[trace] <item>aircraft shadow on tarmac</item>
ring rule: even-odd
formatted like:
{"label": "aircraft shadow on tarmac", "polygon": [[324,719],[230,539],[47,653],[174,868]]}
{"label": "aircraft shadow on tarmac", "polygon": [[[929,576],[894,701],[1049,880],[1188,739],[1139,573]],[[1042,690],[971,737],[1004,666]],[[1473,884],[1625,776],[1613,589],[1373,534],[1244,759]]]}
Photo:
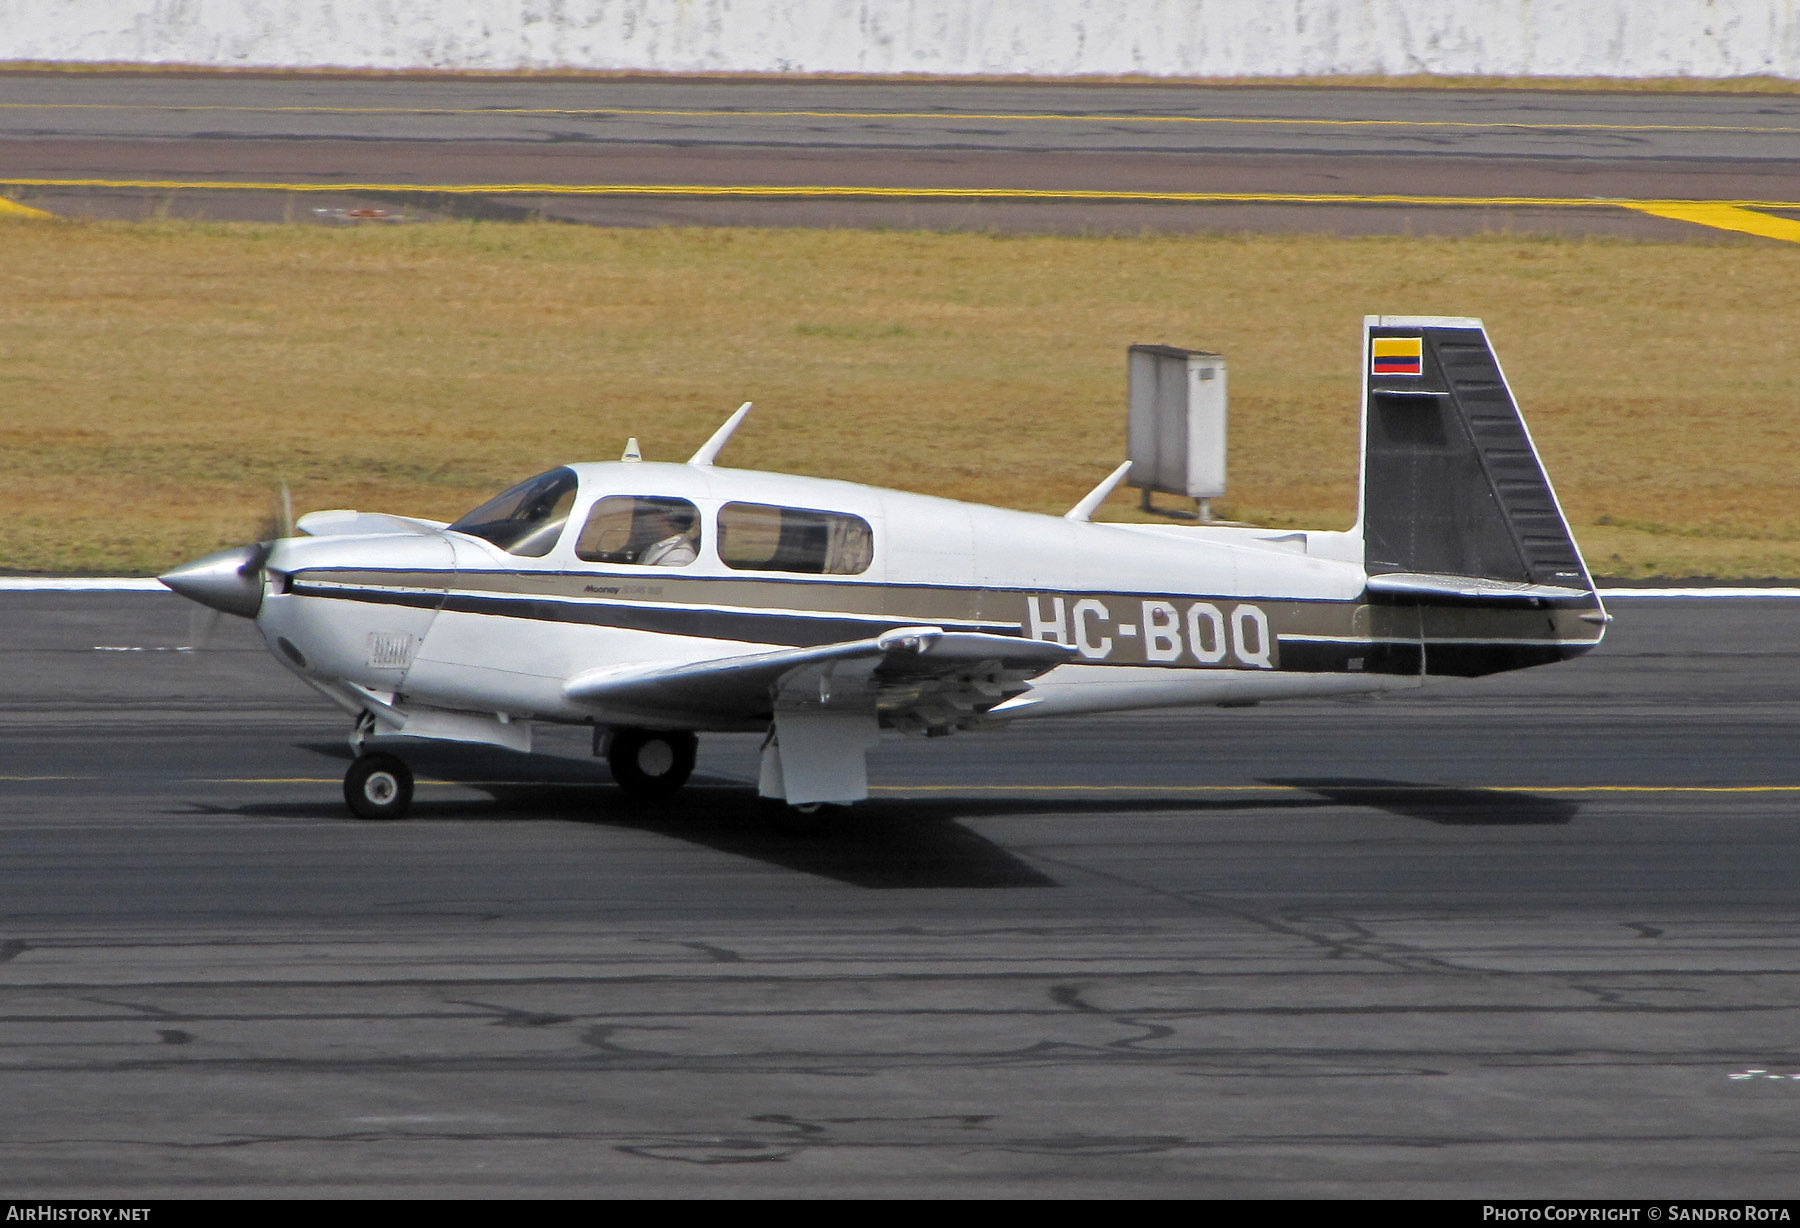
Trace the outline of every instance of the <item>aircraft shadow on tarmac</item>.
{"label": "aircraft shadow on tarmac", "polygon": [[[663,801],[632,800],[620,792],[606,767],[599,761],[544,754],[525,756],[493,748],[425,744],[404,752],[418,779],[456,782],[489,795],[484,799],[433,799],[423,788],[402,825],[436,821],[559,821],[642,830],[796,871],[872,888],[1015,888],[1059,885],[1037,868],[957,822],[969,808],[947,802],[864,802],[810,838],[779,829],[768,820],[778,805],[759,798],[749,781],[696,774],[685,791]],[[341,805],[263,803],[234,809],[234,813],[355,821]],[[342,742],[300,743],[302,749],[342,761],[351,757]]]}
{"label": "aircraft shadow on tarmac", "polygon": [[[1204,798],[1158,794],[1152,785],[1140,797],[1060,797],[872,799],[839,817],[814,839],[779,830],[767,822],[772,804],[757,797],[747,781],[696,775],[689,789],[664,802],[631,801],[620,794],[605,767],[596,761],[553,755],[524,756],[490,748],[429,746],[407,751],[420,778],[456,782],[489,795],[485,800],[419,798],[406,821],[562,821],[642,830],[794,870],[873,889],[1056,887],[1043,871],[968,828],[962,820],[992,817],[1055,815],[1211,814],[1313,810],[1334,806],[1362,807],[1445,826],[1561,825],[1573,821],[1580,803],[1526,793],[1355,778],[1283,778],[1264,781],[1292,792]],[[235,813],[350,820],[341,805],[263,803],[238,808]],[[350,758],[343,742],[301,743],[301,748],[339,761]]]}
{"label": "aircraft shadow on tarmac", "polygon": [[1528,793],[1479,788],[1460,788],[1381,779],[1313,778],[1269,778],[1265,783],[1309,791],[1331,803],[1376,808],[1395,815],[1448,826],[1506,826],[1563,825],[1571,822],[1580,809],[1580,802]]}

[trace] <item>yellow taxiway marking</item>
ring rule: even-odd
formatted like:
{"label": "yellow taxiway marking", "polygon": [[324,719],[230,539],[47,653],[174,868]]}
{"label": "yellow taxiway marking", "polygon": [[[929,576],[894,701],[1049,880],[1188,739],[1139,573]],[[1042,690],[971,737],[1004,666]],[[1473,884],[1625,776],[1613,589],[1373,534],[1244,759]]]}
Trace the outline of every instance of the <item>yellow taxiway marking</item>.
{"label": "yellow taxiway marking", "polygon": [[[225,777],[193,778],[191,783],[212,784],[281,785],[312,784],[342,784],[341,777],[329,776],[310,777]],[[567,784],[572,782],[508,780],[457,781],[420,778],[415,783],[420,786],[463,786],[478,787],[488,785],[520,785],[529,784],[542,785]],[[603,781],[572,783],[600,785]]]}
{"label": "yellow taxiway marking", "polygon": [[[297,193],[618,196],[686,196],[740,198],[847,198],[1084,201],[1109,203],[1353,205],[1407,205],[1431,207],[1549,208],[1623,208],[1658,217],[1788,241],[1800,241],[1800,221],[1766,215],[1757,210],[1800,210],[1800,202],[1743,200],[1706,201],[1589,197],[1461,196],[1398,194],[1150,191],[1139,190],[839,185],[778,185],[493,183],[479,184],[278,182],[214,180],[0,178],[0,187],[133,189],[211,191],[284,191]],[[54,215],[0,198],[0,213],[48,218]]]}
{"label": "yellow taxiway marking", "polygon": [[1649,215],[1726,230],[1800,243],[1800,221],[1756,212],[1749,208],[1734,204],[1698,202],[1650,202],[1632,204],[1627,207]]}
{"label": "yellow taxiway marking", "polygon": [[[524,778],[455,780],[420,778],[415,781],[417,786],[447,787],[535,787],[590,788],[607,787],[610,782],[600,779],[585,781],[561,781]],[[310,776],[306,777],[223,777],[191,778],[189,783],[259,785],[342,784],[342,778],[337,776]],[[12,778],[0,777],[0,780],[13,779],[101,779],[97,777],[73,778]],[[697,789],[733,787],[729,786],[693,786]]]}
{"label": "yellow taxiway marking", "polygon": [[277,106],[202,104],[129,104],[0,102],[0,110],[186,112],[259,114],[524,116],[610,118],[811,119],[972,121],[1026,123],[1164,124],[1173,125],[1302,127],[1315,128],[1417,128],[1516,131],[1674,132],[1800,135],[1796,127],[1740,125],[1404,119],[1338,119],[1310,117],[1173,115],[1106,113],[811,110],[804,109],[457,107],[362,107],[306,105]]}
{"label": "yellow taxiway marking", "polygon": [[1066,793],[1196,794],[1203,793],[1314,793],[1325,789],[1349,793],[1460,792],[1483,793],[1583,794],[1604,793],[1800,793],[1800,785],[1748,786],[1637,786],[1615,785],[1581,786],[1494,786],[1472,785],[1326,783],[1317,786],[1293,785],[977,785],[871,786],[871,792]]}
{"label": "yellow taxiway marking", "polygon": [[[1367,784],[1348,782],[1341,784],[1323,783],[1317,786],[1270,784],[1244,785],[1078,785],[1007,784],[871,785],[870,793],[1035,794],[1251,794],[1316,793],[1322,790],[1371,794],[1466,792],[1552,794],[1743,794],[1800,793],[1800,785],[1704,786],[1630,785],[1532,786],[1521,785]],[[466,780],[418,779],[419,786],[448,787],[528,786],[533,787],[609,788],[608,781],[549,781],[525,779]],[[247,777],[195,778],[193,783],[257,785],[340,784],[341,778],[333,776]],[[0,781],[98,779],[85,777],[0,777]],[[695,786],[700,789],[734,789],[741,786]]]}
{"label": "yellow taxiway marking", "polygon": [[1581,208],[1630,208],[1647,212],[1699,208],[1800,210],[1800,201],[1725,200],[1710,201],[1591,197],[1461,196],[1409,194],[1230,192],[984,187],[937,187],[860,185],[488,183],[366,183],[74,178],[0,178],[0,187],[60,187],[214,191],[284,191],[306,193],[423,193],[473,195],[541,195],[773,197],[1011,199],[1113,202],[1317,204],[1394,204],[1430,206]]}
{"label": "yellow taxiway marking", "polygon": [[0,216],[28,217],[42,219],[55,218],[54,214],[17,203],[0,196]]}

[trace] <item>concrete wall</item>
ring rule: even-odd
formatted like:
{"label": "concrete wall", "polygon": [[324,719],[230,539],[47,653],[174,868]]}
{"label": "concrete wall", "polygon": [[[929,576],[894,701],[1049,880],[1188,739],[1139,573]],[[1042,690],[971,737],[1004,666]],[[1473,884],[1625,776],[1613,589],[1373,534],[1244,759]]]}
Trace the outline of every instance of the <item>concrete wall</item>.
{"label": "concrete wall", "polygon": [[1209,76],[1411,74],[1800,77],[1800,0],[0,0],[0,61],[176,63],[221,66],[411,68],[497,70],[560,68],[670,72],[773,72]]}

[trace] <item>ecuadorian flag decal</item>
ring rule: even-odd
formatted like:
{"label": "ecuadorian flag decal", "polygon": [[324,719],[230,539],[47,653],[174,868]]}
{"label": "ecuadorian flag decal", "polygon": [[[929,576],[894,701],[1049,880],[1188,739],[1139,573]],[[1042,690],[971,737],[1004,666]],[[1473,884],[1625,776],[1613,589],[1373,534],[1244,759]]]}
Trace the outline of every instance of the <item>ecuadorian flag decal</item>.
{"label": "ecuadorian flag decal", "polygon": [[1422,339],[1418,337],[1376,337],[1371,339],[1371,374],[1378,376],[1408,376],[1417,377],[1422,375]]}

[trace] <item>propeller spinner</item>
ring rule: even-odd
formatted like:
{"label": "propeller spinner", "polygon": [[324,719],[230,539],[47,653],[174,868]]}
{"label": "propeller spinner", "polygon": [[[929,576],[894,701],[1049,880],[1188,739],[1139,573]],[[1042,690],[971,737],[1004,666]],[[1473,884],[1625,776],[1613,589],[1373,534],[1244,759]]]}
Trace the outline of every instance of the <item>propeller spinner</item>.
{"label": "propeller spinner", "polygon": [[257,543],[226,549],[180,566],[158,577],[159,581],[178,594],[213,610],[254,619],[260,610],[266,583],[266,566],[277,540],[295,535],[291,496],[285,481],[276,490],[271,514]]}
{"label": "propeller spinner", "polygon": [[255,618],[260,609],[264,591],[263,569],[274,543],[258,543],[224,550],[177,567],[158,577],[160,582],[180,595],[215,610],[248,618]]}

